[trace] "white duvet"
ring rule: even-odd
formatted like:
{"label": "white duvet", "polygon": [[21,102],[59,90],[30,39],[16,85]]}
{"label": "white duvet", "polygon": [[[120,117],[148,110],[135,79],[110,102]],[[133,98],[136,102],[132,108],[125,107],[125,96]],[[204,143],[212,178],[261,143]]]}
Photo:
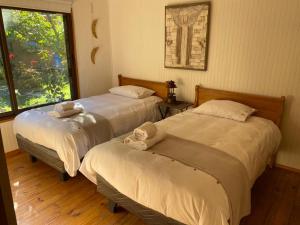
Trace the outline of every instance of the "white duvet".
{"label": "white duvet", "polygon": [[[87,153],[89,144],[89,138],[86,132],[70,125],[69,123],[62,123],[61,119],[55,118],[48,115],[47,112],[52,111],[54,106],[49,106],[33,109],[22,113],[15,118],[14,123],[14,132],[23,136],[33,142],[54,150],[57,152],[60,158],[64,163],[66,171],[68,172],[70,176],[75,176],[80,166],[80,159]],[[84,111],[100,115],[106,118],[111,125],[114,136],[118,136],[132,130],[146,121],[157,121],[159,118],[159,112],[156,103],[162,100],[154,95],[143,99],[134,99],[112,94],[103,94],[105,95],[94,96],[87,98],[80,99],[75,101],[77,106],[83,107]]]}
{"label": "white duvet", "polygon": [[[109,142],[96,146],[85,156],[80,170],[87,178],[96,184],[96,174],[100,175],[120,192],[137,202],[145,206],[185,224],[192,225],[227,225],[230,214],[227,196],[221,185],[211,176],[200,171],[195,171],[191,168],[178,162],[174,162],[168,158],[155,154],[150,154],[146,151],[135,150],[122,143],[122,138],[115,138]],[[181,138],[200,143],[216,148],[229,154],[241,161],[247,170],[250,180],[251,186],[262,173],[271,157],[278,147],[281,137],[280,131],[273,122],[259,117],[250,117],[246,123],[214,117],[196,114],[188,111],[157,123],[159,127],[165,129],[168,133]],[[241,218],[250,212],[238,216]]]}

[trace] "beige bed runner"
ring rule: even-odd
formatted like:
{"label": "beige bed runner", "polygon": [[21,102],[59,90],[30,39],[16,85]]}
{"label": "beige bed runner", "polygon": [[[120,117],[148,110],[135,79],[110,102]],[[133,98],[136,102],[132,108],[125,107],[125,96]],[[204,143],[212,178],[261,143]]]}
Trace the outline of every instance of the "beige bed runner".
{"label": "beige bed runner", "polygon": [[86,113],[81,113],[71,117],[63,119],[66,122],[70,123],[78,129],[82,129],[86,134],[89,140],[89,144],[88,149],[89,149],[96,145],[110,140],[113,136],[113,134],[110,122],[104,117],[98,114],[92,113],[88,113],[84,112]]}
{"label": "beige bed runner", "polygon": [[199,170],[209,174],[216,179],[218,184],[222,185],[227,195],[231,209],[231,213],[230,224],[236,225],[239,224],[240,218],[250,213],[251,201],[251,190],[249,180],[246,169],[240,161],[226,153],[214,148],[205,145],[179,138],[169,135],[165,140],[157,144],[148,150],[154,154],[162,155],[182,163],[192,168],[196,171]]}

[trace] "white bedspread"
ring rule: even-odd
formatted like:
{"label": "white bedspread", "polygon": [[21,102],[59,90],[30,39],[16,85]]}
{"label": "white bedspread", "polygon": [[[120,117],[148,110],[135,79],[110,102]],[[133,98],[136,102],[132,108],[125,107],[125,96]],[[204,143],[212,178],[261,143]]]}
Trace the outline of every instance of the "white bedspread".
{"label": "white bedspread", "polygon": [[[120,192],[137,202],[145,206],[185,224],[192,225],[227,225],[230,214],[226,193],[213,177],[201,171],[195,171],[191,168],[180,163],[159,155],[150,154],[146,151],[135,150],[122,143],[122,138],[116,138],[108,142],[94,147],[85,157],[80,170],[88,179],[95,183],[97,173],[112,185]],[[191,112],[185,112],[157,123],[158,126],[164,129],[170,134],[182,138],[207,145],[228,153],[242,162],[247,170],[252,186],[257,178],[264,170],[271,156],[278,147],[281,137],[280,131],[273,122],[257,117],[252,117],[245,123],[238,122],[231,120],[196,114]],[[239,215],[240,219],[246,215]]]}
{"label": "white bedspread", "polygon": [[[68,172],[70,176],[75,176],[80,166],[80,159],[86,154],[89,149],[89,137],[84,131],[73,126],[69,123],[63,123],[61,119],[55,118],[48,115],[47,112],[53,110],[53,106],[48,106],[34,109],[24,112],[17,116],[14,122],[14,132],[19,134],[33,142],[44,146],[51,149],[56,150],[60,158],[64,163],[66,171]],[[156,122],[159,118],[159,112],[156,103],[162,100],[159,97],[153,96],[143,99],[134,99],[111,94],[102,95],[85,98],[75,101],[77,106],[83,107],[84,111],[100,115],[107,119],[111,125],[114,136],[118,136],[132,130],[146,121],[151,121]]]}

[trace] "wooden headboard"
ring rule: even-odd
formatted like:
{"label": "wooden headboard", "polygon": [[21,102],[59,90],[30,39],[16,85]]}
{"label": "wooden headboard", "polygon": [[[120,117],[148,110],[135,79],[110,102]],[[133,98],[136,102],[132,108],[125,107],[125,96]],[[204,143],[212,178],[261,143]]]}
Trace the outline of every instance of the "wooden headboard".
{"label": "wooden headboard", "polygon": [[166,82],[160,82],[144,80],[126,77],[125,77],[120,74],[121,75],[118,75],[119,82],[119,86],[129,85],[133,85],[147,88],[152,90],[156,92],[155,93],[154,95],[161,97],[163,100],[167,100],[169,91],[168,86]]}
{"label": "wooden headboard", "polygon": [[220,90],[205,88],[196,85],[195,92],[195,107],[200,105],[207,101],[215,99],[222,100],[230,100],[241,103],[247,105],[256,109],[258,111],[254,115],[268,119],[272,121],[279,127],[280,127],[283,112],[284,108],[285,97],[283,96],[279,98],[273,97],[264,96],[234,92]]}

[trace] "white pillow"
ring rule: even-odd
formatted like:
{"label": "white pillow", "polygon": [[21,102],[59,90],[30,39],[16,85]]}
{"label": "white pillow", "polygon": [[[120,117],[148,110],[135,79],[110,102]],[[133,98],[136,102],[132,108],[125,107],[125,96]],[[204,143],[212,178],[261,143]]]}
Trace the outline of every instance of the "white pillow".
{"label": "white pillow", "polygon": [[148,97],[154,94],[156,92],[152,90],[142,87],[130,85],[126,85],[124,86],[114,87],[110,89],[109,90],[110,93],[127,97],[131,98],[140,99]]}
{"label": "white pillow", "polygon": [[225,118],[234,120],[242,122],[246,121],[248,117],[256,111],[255,109],[243,104],[232,101],[226,100],[211,100],[204,103],[198,107],[193,110],[194,113],[196,113],[208,115]]}

